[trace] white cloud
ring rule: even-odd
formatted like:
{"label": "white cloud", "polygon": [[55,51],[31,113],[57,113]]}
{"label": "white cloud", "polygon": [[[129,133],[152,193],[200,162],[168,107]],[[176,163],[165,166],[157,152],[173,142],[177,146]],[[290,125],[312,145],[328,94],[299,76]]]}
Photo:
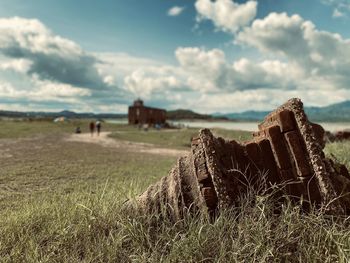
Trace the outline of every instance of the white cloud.
{"label": "white cloud", "polygon": [[[124,53],[88,53],[75,43],[69,40],[53,34],[47,27],[37,20],[14,18],[5,20],[0,18],[0,51],[5,57],[0,59],[0,91],[1,103],[11,101],[16,106],[20,100],[34,108],[53,108],[49,105],[66,105],[77,111],[126,111],[128,103],[140,95],[149,105],[171,108],[190,108],[202,112],[227,111],[237,111],[249,109],[270,109],[282,103],[290,97],[300,97],[308,104],[321,106],[341,101],[350,97],[349,85],[350,81],[350,41],[337,34],[318,30],[312,22],[305,20],[298,15],[277,14],[273,13],[262,19],[257,19],[249,25],[256,14],[256,2],[250,0],[244,4],[238,4],[230,0],[219,0],[215,2],[204,0],[196,0],[196,6],[200,19],[211,19],[218,29],[225,31],[235,36],[235,43],[256,48],[261,52],[261,57],[254,60],[242,57],[230,62],[224,51],[218,48],[210,49],[195,47],[178,47],[175,52],[178,65],[173,65],[146,58],[134,57]],[[24,78],[24,84],[19,86],[14,78],[19,79]],[[12,77],[12,81],[8,81],[7,76]]]}
{"label": "white cloud", "polygon": [[113,76],[109,75],[108,75],[104,77],[103,82],[107,84],[109,86],[113,86],[117,83],[115,83],[115,78]]}
{"label": "white cloud", "polygon": [[44,80],[44,81],[37,78],[36,78],[34,79],[33,80],[33,84],[38,87],[36,90],[34,90],[28,94],[31,98],[36,97],[36,98],[40,98],[42,100],[54,100],[60,98],[66,99],[67,98],[75,98],[80,97],[91,96],[91,91],[86,89],[75,87],[68,84],[56,83],[54,83],[50,81]]}
{"label": "white cloud", "polygon": [[185,7],[178,6],[174,6],[168,10],[168,13],[167,11],[168,16],[178,16],[184,11]]}
{"label": "white cloud", "polygon": [[210,0],[196,0],[195,7],[198,13],[197,20],[199,21],[206,20],[211,20],[217,28],[223,31],[228,32],[234,33],[242,27],[247,25],[255,18],[257,11],[257,1],[248,1],[242,4],[235,3],[234,1],[228,0],[218,0],[214,2]]}
{"label": "white cloud", "polygon": [[332,17],[337,18],[344,17],[345,15],[346,14],[342,12],[337,8],[335,8],[333,12]]}
{"label": "white cloud", "polygon": [[42,101],[61,102],[65,102],[70,103],[77,102],[80,97],[90,96],[91,92],[85,89],[73,87],[71,85],[58,83],[53,83],[49,81],[43,81],[35,77],[30,84],[32,88],[29,90],[25,90],[17,88],[10,83],[6,82],[0,82],[0,95],[1,99],[8,98],[19,100]]}
{"label": "white cloud", "polygon": [[203,92],[225,92],[249,89],[271,88],[288,89],[294,85],[294,79],[299,74],[298,70],[286,64],[279,61],[274,61],[268,60],[258,63],[243,58],[232,63],[228,62],[223,51],[219,49],[215,49],[207,51],[196,46],[195,48],[178,48],[175,53],[181,67],[184,71],[189,73],[187,82],[188,86],[195,90]]}
{"label": "white cloud", "polygon": [[99,53],[95,55],[104,63],[98,64],[98,69],[101,74],[111,77],[121,89],[130,94],[129,98],[132,100],[133,98],[141,96],[145,99],[151,99],[156,98],[157,94],[170,96],[169,93],[183,91],[190,89],[186,85],[185,80],[188,74],[180,67],[168,64],[158,61],[145,58],[135,57],[122,53]]}
{"label": "white cloud", "polygon": [[185,48],[179,48],[175,51],[175,55],[182,69],[190,75],[187,83],[193,88],[197,90],[205,92],[210,91],[218,91],[218,88],[215,82],[220,79],[223,74],[225,74],[226,66],[227,68],[225,55],[223,51],[218,49],[214,49],[209,51],[206,51],[197,47],[189,47]]}
{"label": "white cloud", "polygon": [[251,26],[246,28],[237,35],[237,43],[258,48],[263,54],[267,53],[287,60],[288,64],[298,68],[305,73],[303,74],[315,82],[319,79],[326,83],[322,86],[332,85],[335,88],[343,88],[350,84],[350,39],[344,39],[338,34],[317,30],[313,23],[305,20],[298,15],[289,16],[284,13],[280,14],[272,13],[263,19],[258,19],[253,22]]}
{"label": "white cloud", "polygon": [[256,90],[251,90],[237,91],[229,93],[202,94],[195,102],[191,101],[187,104],[187,108],[195,108],[199,111],[204,113],[223,112],[221,113],[230,112],[241,112],[247,110],[272,110],[285,102],[290,98],[297,97],[302,99],[304,103],[306,102],[307,106],[323,106],[344,101],[344,98],[350,98],[350,90],[344,89],[334,91],[330,90],[323,90],[315,92],[315,90],[285,90],[263,89]]}
{"label": "white cloud", "polygon": [[0,69],[3,70],[11,70],[20,73],[27,73],[29,70],[32,64],[33,63],[29,60],[25,59],[13,59],[0,64]]}
{"label": "white cloud", "polygon": [[347,15],[350,11],[350,4],[349,0],[322,0],[321,2],[325,4],[333,7],[333,10],[332,17],[335,18],[347,17]]}
{"label": "white cloud", "polygon": [[107,71],[112,68],[112,71],[118,70],[117,71],[123,74],[128,73],[136,68],[143,68],[163,66],[164,63],[147,58],[133,56],[126,53],[119,53],[105,52],[101,53],[93,53],[94,56],[98,58],[98,60],[104,62],[98,64],[98,69],[108,72]]}
{"label": "white cloud", "polygon": [[238,34],[237,41],[239,43],[243,43],[257,48],[261,51],[274,53],[278,52],[281,54],[295,55],[299,58],[300,54],[304,54],[309,47],[304,39],[304,33],[307,28],[311,28],[313,25],[309,23],[304,23],[303,19],[298,15],[294,15],[290,17],[285,13],[277,14],[279,13],[271,13],[263,19],[257,19],[252,23],[251,27],[246,27],[243,31]]}
{"label": "white cloud", "polygon": [[14,88],[11,83],[3,82],[1,83],[0,84],[0,97],[3,98],[16,98],[24,96],[26,94],[22,91],[20,91]]}
{"label": "white cloud", "polygon": [[124,86],[130,91],[137,97],[141,97],[149,100],[154,93],[164,93],[172,89],[176,89],[180,87],[181,83],[175,76],[159,74],[161,72],[153,72],[151,75],[150,72],[146,72],[141,70],[136,70],[129,75],[125,77],[124,82]]}
{"label": "white cloud", "polygon": [[54,34],[42,23],[36,19],[29,19],[14,17],[12,18],[4,18],[0,19],[0,53],[13,60],[11,65],[3,65],[2,68],[12,68],[20,71],[25,72],[29,75],[35,74],[41,78],[84,88],[95,89],[102,89],[107,88],[103,80],[104,76],[100,76],[96,68],[98,61],[96,57],[84,51],[79,45],[72,41]]}
{"label": "white cloud", "polygon": [[64,109],[69,109],[78,112],[125,112],[127,109],[127,103],[121,103],[116,95],[114,98],[112,93],[109,93],[110,101],[106,102],[105,96],[99,97],[99,94],[94,93],[95,91],[82,88],[74,87],[68,84],[56,83],[34,77],[35,78],[28,79],[26,83],[29,88],[25,89],[18,87],[10,82],[0,81],[0,110],[37,111],[60,111]]}
{"label": "white cloud", "polygon": [[73,105],[83,107],[89,105],[98,109],[97,105],[113,103],[124,103],[130,100],[131,93],[116,86],[118,76],[102,69],[108,67],[108,61],[104,61],[94,54],[84,51],[77,43],[52,33],[40,20],[14,17],[12,18],[0,18],[0,74],[2,83],[11,83],[11,87],[7,85],[2,84],[2,102],[11,96],[13,103],[20,101],[28,105],[31,101],[51,109],[51,105]]}

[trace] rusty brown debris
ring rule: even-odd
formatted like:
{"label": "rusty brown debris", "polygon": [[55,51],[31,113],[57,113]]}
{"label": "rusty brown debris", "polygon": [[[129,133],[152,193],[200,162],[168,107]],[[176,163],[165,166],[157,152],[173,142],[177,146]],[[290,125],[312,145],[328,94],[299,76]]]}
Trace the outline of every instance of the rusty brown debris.
{"label": "rusty brown debris", "polygon": [[300,99],[291,99],[268,115],[258,127],[258,131],[253,133],[252,139],[246,142],[229,141],[214,137],[208,128],[200,131],[198,137],[192,139],[191,150],[188,155],[180,158],[168,175],[149,187],[145,192],[136,198],[136,206],[146,211],[160,211],[161,207],[167,207],[168,212],[174,219],[181,219],[183,211],[191,209],[210,212],[224,209],[231,206],[237,206],[242,194],[252,187],[259,189],[262,183],[268,188],[274,186],[281,187],[281,191],[293,199],[325,208],[328,213],[335,214],[350,214],[350,176],[345,166],[325,157],[323,150],[324,146],[324,131],[322,127],[309,121],[303,109],[303,105]]}

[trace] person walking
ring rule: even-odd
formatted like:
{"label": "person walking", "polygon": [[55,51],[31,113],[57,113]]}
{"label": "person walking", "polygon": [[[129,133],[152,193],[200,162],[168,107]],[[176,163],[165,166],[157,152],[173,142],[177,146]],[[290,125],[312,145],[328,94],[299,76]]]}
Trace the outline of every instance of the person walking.
{"label": "person walking", "polygon": [[101,122],[99,121],[96,122],[97,133],[98,137],[100,135],[101,127]]}
{"label": "person walking", "polygon": [[89,126],[90,130],[91,136],[93,136],[95,128],[95,123],[94,122],[90,122]]}

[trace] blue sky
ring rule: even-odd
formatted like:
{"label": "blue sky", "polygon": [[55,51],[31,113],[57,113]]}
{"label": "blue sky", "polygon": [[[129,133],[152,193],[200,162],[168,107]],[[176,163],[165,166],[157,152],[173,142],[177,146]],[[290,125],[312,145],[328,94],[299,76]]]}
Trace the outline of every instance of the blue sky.
{"label": "blue sky", "polygon": [[321,106],[350,99],[350,31],[349,26],[350,0],[267,0],[249,1],[217,0],[103,0],[99,1],[85,0],[35,0],[31,1],[9,0],[0,0],[0,109],[15,110],[57,110],[68,109],[77,111],[112,112],[126,112],[127,106],[135,97],[142,97],[148,104],[169,109],[188,108],[205,113],[271,109],[291,97],[301,97],[307,105]]}

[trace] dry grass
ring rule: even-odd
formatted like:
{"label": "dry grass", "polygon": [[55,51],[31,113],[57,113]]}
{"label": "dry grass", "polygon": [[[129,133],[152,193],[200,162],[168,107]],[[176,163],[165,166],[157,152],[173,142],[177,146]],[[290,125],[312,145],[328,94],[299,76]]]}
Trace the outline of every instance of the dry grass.
{"label": "dry grass", "polygon": [[[239,207],[221,214],[214,223],[204,216],[188,216],[182,221],[175,223],[165,220],[159,221],[156,215],[138,215],[122,210],[121,205],[125,199],[143,191],[147,186],[166,174],[177,158],[148,154],[128,153],[118,149],[106,148],[93,144],[69,143],[62,140],[65,132],[55,133],[50,132],[38,137],[15,140],[9,139],[0,139],[1,149],[12,156],[0,155],[0,262],[348,262],[350,255],[350,235],[349,218],[331,218],[316,211],[306,214],[302,213],[297,206],[286,203],[279,215],[273,214],[274,200],[261,196],[248,199]],[[327,152],[349,164],[350,143],[327,145]],[[111,127],[120,130],[129,128]]]}

